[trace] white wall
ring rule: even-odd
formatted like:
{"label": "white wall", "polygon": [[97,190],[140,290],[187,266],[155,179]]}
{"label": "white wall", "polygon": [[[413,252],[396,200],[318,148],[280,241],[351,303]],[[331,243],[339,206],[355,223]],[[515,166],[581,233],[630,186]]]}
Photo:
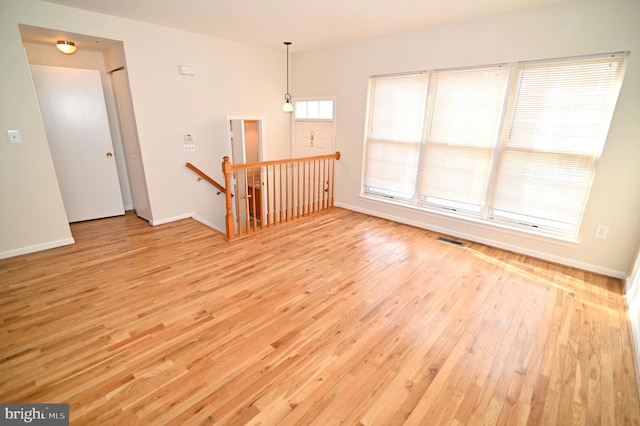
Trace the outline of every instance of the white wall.
{"label": "white wall", "polygon": [[[123,41],[154,224],[192,215],[217,228],[224,229],[224,199],[204,181],[196,182],[196,176],[183,165],[190,161],[218,181],[222,181],[221,158],[230,153],[225,120],[226,114],[265,116],[266,159],[290,156],[290,115],[281,112],[285,70],[285,53],[277,45],[271,51],[167,28],[61,6],[37,0],[2,0],[0,7],[0,32],[3,42],[0,46],[3,63],[0,74],[0,258],[73,242],[29,72],[28,62],[17,25],[22,24]],[[183,132],[192,133],[196,146],[196,153],[183,153]],[[8,144],[6,129],[19,129],[24,142],[20,145]],[[179,73],[180,64],[194,67],[196,76],[186,76]]]}
{"label": "white wall", "polygon": [[[636,166],[640,153],[640,57],[640,3],[636,0],[579,0],[485,18],[362,41],[325,50],[296,55],[293,61],[295,97],[336,96],[336,146],[342,155],[337,172],[336,201],[338,205],[470,239],[613,276],[624,277],[629,270],[640,239],[640,169]],[[598,169],[579,235],[579,244],[561,243],[440,216],[360,199],[363,147],[368,78],[372,75],[434,69],[601,53],[631,50],[626,75],[608,139]],[[609,225],[607,240],[594,239],[593,234],[596,224]]]}
{"label": "white wall", "polygon": [[[68,244],[73,242],[45,133],[30,75],[27,58],[23,48],[15,16],[17,3],[3,2],[0,8],[0,37],[6,42],[0,45],[3,65],[0,69],[0,254],[5,257],[26,252]],[[9,128],[19,130],[21,134],[22,144],[7,144],[6,132]]]}

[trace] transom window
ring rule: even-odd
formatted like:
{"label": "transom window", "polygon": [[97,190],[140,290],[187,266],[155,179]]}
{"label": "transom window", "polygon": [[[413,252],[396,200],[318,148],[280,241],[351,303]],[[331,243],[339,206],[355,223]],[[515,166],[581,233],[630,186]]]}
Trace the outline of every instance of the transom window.
{"label": "transom window", "polygon": [[459,69],[437,70],[401,75],[371,77],[370,83],[363,188],[365,194],[427,209],[446,210],[450,214],[534,229],[541,233],[576,237],[598,160],[602,151],[621,84],[626,54],[608,54],[596,56]]}
{"label": "transom window", "polygon": [[303,100],[301,101],[295,101],[295,118],[298,120],[333,120],[334,108],[334,100]]}

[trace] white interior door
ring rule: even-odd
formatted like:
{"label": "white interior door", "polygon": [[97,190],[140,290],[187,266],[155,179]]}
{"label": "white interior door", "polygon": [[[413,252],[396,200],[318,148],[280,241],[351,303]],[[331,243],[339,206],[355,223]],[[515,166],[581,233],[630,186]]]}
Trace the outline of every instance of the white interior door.
{"label": "white interior door", "polygon": [[130,91],[126,71],[122,69],[111,73],[111,79],[113,84],[125,154],[128,174],[136,213],[139,217],[151,221],[152,217],[149,198],[137,131],[133,107],[129,93]]}
{"label": "white interior door", "polygon": [[100,75],[97,70],[80,69],[37,65],[31,65],[31,71],[61,191],[69,222],[88,220],[125,214],[117,171]]}

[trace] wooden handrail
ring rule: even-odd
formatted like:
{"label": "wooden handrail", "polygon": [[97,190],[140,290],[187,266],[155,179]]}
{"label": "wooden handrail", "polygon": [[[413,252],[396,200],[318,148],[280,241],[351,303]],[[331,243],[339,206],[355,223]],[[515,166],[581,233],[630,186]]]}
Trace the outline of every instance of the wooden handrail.
{"label": "wooden handrail", "polygon": [[[227,156],[223,157],[222,168],[225,179],[226,208],[225,223],[227,241],[279,224],[299,219],[333,207],[334,203],[335,160],[340,160],[340,151],[334,154],[241,164],[232,164]],[[232,201],[232,192],[238,196]]]}
{"label": "wooden handrail", "polygon": [[230,163],[228,157],[224,156],[230,164],[231,170],[245,169],[256,168],[263,166],[269,166],[285,164],[292,164],[306,161],[310,161],[328,159],[334,159],[339,160],[341,155],[339,151],[335,152],[337,153],[324,155],[308,157],[285,159],[251,163],[247,163],[235,164]]}
{"label": "wooden handrail", "polygon": [[226,193],[226,191],[225,187],[221,185],[202,171],[192,164],[188,162],[187,161],[186,166],[186,167],[190,169],[200,176],[200,177],[208,182],[218,189],[220,191],[218,194],[222,193]]}

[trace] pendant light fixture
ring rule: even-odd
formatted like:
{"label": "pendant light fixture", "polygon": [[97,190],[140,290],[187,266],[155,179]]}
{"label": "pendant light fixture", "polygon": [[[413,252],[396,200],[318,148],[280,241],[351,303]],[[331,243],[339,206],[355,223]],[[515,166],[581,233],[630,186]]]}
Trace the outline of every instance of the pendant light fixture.
{"label": "pendant light fixture", "polygon": [[57,40],[56,45],[57,49],[63,53],[67,54],[71,54],[75,53],[77,49],[74,42],[70,41],[62,40]]}
{"label": "pendant light fixture", "polygon": [[293,105],[291,102],[291,96],[289,93],[289,46],[293,43],[289,42],[284,42],[284,45],[286,45],[287,53],[287,91],[284,97],[285,97],[285,102],[283,106],[283,112],[293,112],[294,108],[293,109]]}

